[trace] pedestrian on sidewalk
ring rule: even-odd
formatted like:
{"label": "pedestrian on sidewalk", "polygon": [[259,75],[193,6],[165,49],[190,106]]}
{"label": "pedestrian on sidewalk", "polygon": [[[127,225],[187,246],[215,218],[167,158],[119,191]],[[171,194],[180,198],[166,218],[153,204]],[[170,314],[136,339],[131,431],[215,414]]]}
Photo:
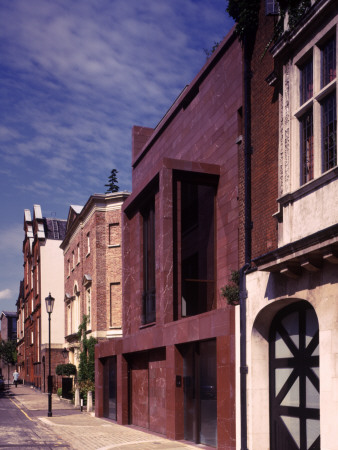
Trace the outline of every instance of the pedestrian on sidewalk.
{"label": "pedestrian on sidewalk", "polygon": [[15,385],[16,389],[17,387],[19,375],[19,374],[16,369],[13,373],[13,381]]}

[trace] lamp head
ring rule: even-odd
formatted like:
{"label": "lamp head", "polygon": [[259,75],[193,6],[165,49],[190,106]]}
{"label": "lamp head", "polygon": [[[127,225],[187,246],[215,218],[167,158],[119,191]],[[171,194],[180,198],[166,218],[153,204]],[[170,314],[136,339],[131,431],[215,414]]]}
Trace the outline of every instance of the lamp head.
{"label": "lamp head", "polygon": [[51,295],[51,293],[49,293],[49,296],[45,298],[46,306],[47,313],[52,313],[53,311],[54,304],[55,300]]}

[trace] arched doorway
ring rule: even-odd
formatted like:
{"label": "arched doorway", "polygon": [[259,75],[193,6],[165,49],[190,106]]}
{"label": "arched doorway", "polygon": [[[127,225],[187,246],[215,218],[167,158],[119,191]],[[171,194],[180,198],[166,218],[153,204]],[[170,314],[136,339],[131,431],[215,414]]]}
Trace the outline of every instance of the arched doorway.
{"label": "arched doorway", "polygon": [[319,421],[320,417],[319,400],[319,330],[317,316],[309,302],[302,301],[293,304],[283,309],[276,315],[271,324],[269,340],[270,411],[270,428],[271,450],[315,450],[320,449],[320,428]]}

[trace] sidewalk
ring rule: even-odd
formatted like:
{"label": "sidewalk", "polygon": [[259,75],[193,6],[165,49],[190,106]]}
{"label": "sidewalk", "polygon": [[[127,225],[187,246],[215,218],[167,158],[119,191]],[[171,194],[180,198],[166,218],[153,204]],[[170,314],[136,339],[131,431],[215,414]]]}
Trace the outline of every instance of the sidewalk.
{"label": "sidewalk", "polygon": [[39,420],[46,426],[59,438],[69,445],[69,448],[77,450],[113,450],[126,449],[142,450],[164,449],[168,450],[189,448],[194,449],[201,446],[190,445],[184,442],[172,441],[164,438],[159,435],[146,432],[132,427],[119,425],[109,420],[94,417],[93,413],[82,412],[67,401],[58,399],[54,394],[52,398],[52,407],[53,417],[47,417],[48,403],[48,399],[47,395],[35,389],[21,385],[16,388],[13,386],[10,387],[10,393],[16,402],[25,409],[28,416],[35,420]]}

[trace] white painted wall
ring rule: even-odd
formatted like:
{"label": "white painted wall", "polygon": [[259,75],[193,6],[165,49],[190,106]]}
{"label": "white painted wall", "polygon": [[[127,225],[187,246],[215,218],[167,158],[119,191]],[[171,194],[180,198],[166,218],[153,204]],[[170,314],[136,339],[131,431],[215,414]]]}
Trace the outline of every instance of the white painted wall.
{"label": "white painted wall", "polygon": [[51,317],[51,345],[59,344],[61,348],[64,344],[64,337],[65,333],[64,326],[64,262],[63,251],[59,248],[61,241],[57,240],[46,240],[46,243],[40,247],[41,288],[41,345],[48,344],[48,316],[45,305],[45,297],[48,297],[49,293],[55,298],[54,308]]}
{"label": "white painted wall", "polygon": [[338,178],[321,187],[321,188],[301,197],[294,201],[287,204],[283,207],[283,223],[281,240],[279,243],[279,247],[307,236],[338,223]]}
{"label": "white painted wall", "polygon": [[[247,354],[248,374],[247,378],[248,438],[248,449],[253,450],[269,450],[270,446],[269,437],[269,351],[268,340],[270,325],[273,318],[279,310],[294,301],[307,300],[314,308],[318,318],[320,335],[319,340],[320,364],[320,410],[321,448],[327,450],[337,450],[338,399],[338,266],[325,263],[322,270],[316,274],[306,273],[297,280],[290,279],[282,275],[274,276],[266,272],[258,271],[247,275],[247,288],[249,295],[247,302]],[[237,361],[237,372],[239,369],[239,361]],[[239,396],[239,385],[236,392]],[[236,447],[240,449],[240,441]]]}

